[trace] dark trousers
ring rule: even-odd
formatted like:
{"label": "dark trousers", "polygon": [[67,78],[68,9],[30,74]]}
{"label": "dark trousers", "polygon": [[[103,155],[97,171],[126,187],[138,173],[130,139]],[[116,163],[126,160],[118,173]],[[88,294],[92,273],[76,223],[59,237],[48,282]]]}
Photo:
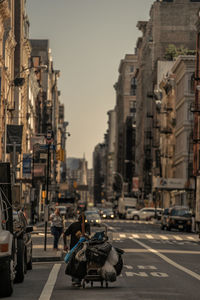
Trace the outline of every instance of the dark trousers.
{"label": "dark trousers", "polygon": [[54,249],[57,249],[58,247],[58,243],[61,235],[63,231],[63,228],[61,227],[52,226],[51,228],[51,232],[54,237]]}

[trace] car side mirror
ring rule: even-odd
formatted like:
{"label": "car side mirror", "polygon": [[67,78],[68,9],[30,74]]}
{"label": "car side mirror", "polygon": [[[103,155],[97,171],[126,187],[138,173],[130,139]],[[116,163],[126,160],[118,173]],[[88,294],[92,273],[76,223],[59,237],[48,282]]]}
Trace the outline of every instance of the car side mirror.
{"label": "car side mirror", "polygon": [[29,233],[33,231],[33,226],[27,226],[26,229],[26,233]]}

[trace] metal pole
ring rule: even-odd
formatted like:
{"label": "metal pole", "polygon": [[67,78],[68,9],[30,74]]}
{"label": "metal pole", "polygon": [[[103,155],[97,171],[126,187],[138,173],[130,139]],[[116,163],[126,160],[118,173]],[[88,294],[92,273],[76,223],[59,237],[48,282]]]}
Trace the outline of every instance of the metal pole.
{"label": "metal pole", "polygon": [[34,185],[34,170],[35,158],[34,160],[35,153],[34,148],[35,150],[35,144],[33,144],[33,150],[32,165],[32,187],[31,202],[31,224],[34,224],[34,198],[35,196],[33,191]]}
{"label": "metal pole", "polygon": [[15,184],[15,183],[16,173],[15,175],[16,171],[16,142],[13,142],[13,184]]}
{"label": "metal pole", "polygon": [[5,109],[4,124],[4,154],[3,161],[6,162],[6,158],[7,142],[7,98],[5,101]]}
{"label": "metal pole", "polygon": [[[48,202],[48,193],[49,177],[49,166],[50,150],[50,142],[48,145],[47,163],[46,179],[46,193],[45,204],[45,208],[47,208]],[[48,222],[46,218],[46,215],[45,217],[45,231],[44,246],[44,251],[46,251],[47,237],[47,228]]]}

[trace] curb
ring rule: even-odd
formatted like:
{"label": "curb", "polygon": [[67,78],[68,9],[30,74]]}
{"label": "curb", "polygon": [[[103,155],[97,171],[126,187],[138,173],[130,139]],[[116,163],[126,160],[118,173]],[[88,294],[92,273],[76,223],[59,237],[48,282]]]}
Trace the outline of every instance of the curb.
{"label": "curb", "polygon": [[33,257],[32,260],[34,262],[49,262],[62,261],[63,259],[62,255],[61,257]]}
{"label": "curb", "polygon": [[55,256],[36,256],[36,255],[32,257],[32,261],[35,262],[49,262],[64,261],[65,254],[66,254],[65,252],[61,252],[59,255]]}

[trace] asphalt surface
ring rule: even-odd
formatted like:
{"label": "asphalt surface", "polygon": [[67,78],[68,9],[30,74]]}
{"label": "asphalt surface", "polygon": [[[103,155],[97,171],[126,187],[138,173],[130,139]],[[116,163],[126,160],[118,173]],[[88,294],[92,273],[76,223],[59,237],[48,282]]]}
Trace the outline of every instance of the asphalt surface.
{"label": "asphalt surface", "polygon": [[[198,236],[193,233],[187,233],[175,231],[170,232],[161,230],[159,224],[155,224],[144,222],[116,220],[112,221],[106,221],[108,228],[108,232],[112,245],[124,249],[125,253],[123,256],[124,266],[121,274],[114,283],[109,283],[108,288],[100,286],[99,282],[94,283],[93,288],[88,284],[85,289],[71,286],[71,278],[65,275],[65,264],[63,261],[51,262],[38,262],[33,264],[33,270],[28,272],[23,283],[14,285],[14,292],[10,299],[41,300],[83,299],[110,300],[124,299],[128,300],[137,299],[157,299],[161,300],[170,299],[189,299],[193,300],[200,299],[200,244]],[[43,244],[44,237],[42,230],[33,236],[33,241],[35,245]],[[52,237],[48,234],[48,246],[52,247]]]}

